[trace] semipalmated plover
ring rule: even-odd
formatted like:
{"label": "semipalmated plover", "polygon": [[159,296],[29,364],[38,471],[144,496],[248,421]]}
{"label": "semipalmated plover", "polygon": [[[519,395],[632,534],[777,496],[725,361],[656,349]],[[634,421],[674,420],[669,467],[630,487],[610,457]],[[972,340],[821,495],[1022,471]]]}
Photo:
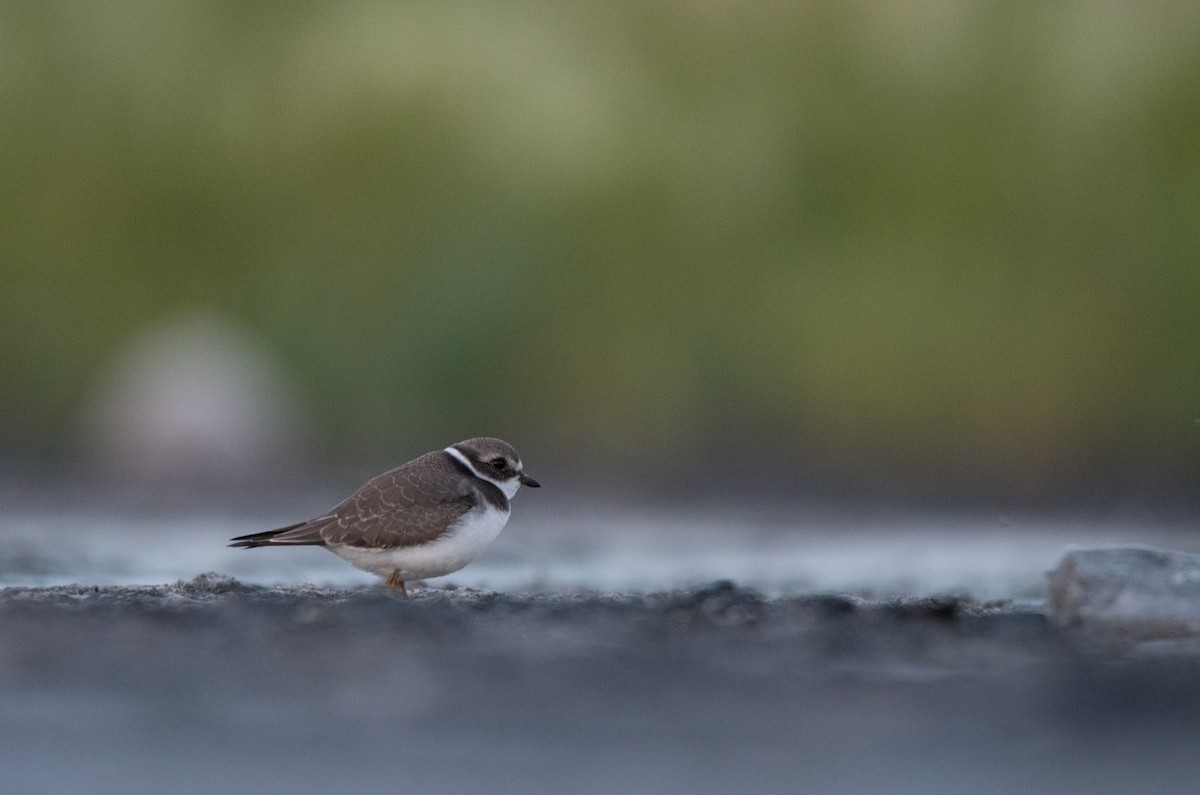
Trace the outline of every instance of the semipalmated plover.
{"label": "semipalmated plover", "polygon": [[439,451],[430,452],[374,478],[328,512],[306,522],[231,539],[233,547],[317,545],[325,547],[358,568],[386,578],[386,584],[407,596],[405,581],[437,577],[457,571],[472,561],[500,532],[508,520],[511,500],[521,485],[536,487],[541,485],[523,472],[521,460],[511,445],[497,438],[479,437],[459,442]]}

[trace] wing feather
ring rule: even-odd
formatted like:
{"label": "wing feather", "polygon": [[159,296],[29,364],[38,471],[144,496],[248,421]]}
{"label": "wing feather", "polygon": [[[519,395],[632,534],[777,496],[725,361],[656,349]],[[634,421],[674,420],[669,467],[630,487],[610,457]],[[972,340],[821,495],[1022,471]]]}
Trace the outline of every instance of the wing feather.
{"label": "wing feather", "polygon": [[389,548],[425,543],[434,540],[480,503],[480,496],[471,483],[462,479],[441,451],[435,451],[376,477],[329,512],[312,522],[321,522],[320,536],[326,544],[349,544],[360,547]]}
{"label": "wing feather", "polygon": [[324,545],[325,541],[321,538],[320,531],[321,527],[316,521],[304,522],[273,530],[241,536],[231,539],[230,547],[251,548],[263,546],[284,545]]}

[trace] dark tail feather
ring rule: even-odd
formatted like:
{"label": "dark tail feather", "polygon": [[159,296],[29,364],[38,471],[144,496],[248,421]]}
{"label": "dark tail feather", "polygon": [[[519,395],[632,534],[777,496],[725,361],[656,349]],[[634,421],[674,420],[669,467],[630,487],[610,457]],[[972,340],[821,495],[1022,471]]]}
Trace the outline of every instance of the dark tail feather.
{"label": "dark tail feather", "polygon": [[245,535],[233,538],[228,546],[239,548],[252,548],[264,546],[325,545],[324,541],[320,535],[321,526],[306,522],[296,524],[273,530]]}

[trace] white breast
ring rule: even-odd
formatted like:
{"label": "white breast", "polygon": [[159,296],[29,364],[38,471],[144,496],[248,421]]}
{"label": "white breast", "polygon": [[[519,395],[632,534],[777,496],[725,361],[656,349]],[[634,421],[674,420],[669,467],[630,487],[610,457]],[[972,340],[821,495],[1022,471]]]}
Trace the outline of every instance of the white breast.
{"label": "white breast", "polygon": [[386,578],[398,570],[400,580],[416,580],[440,576],[457,571],[472,561],[496,538],[508,520],[509,512],[486,504],[484,510],[474,510],[465,515],[458,523],[433,542],[412,547],[386,549],[353,547],[345,545],[328,545],[329,549],[355,567]]}

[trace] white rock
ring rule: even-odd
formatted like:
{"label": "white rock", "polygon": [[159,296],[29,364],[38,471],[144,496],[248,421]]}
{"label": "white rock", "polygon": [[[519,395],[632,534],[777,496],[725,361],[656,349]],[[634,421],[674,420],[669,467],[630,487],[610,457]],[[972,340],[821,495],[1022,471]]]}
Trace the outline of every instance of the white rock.
{"label": "white rock", "polygon": [[1132,642],[1200,636],[1200,554],[1162,550],[1145,547],[1123,547],[1104,549],[1079,549],[1068,551],[1055,569],[1048,574],[1050,618],[1060,624],[1098,630]]}
{"label": "white rock", "polygon": [[85,412],[84,437],[89,459],[107,476],[139,483],[171,484],[206,482],[234,482],[258,476],[280,462],[293,458],[302,445],[303,425],[294,390],[264,345],[220,316],[195,310],[175,316],[136,335],[108,364]]}

